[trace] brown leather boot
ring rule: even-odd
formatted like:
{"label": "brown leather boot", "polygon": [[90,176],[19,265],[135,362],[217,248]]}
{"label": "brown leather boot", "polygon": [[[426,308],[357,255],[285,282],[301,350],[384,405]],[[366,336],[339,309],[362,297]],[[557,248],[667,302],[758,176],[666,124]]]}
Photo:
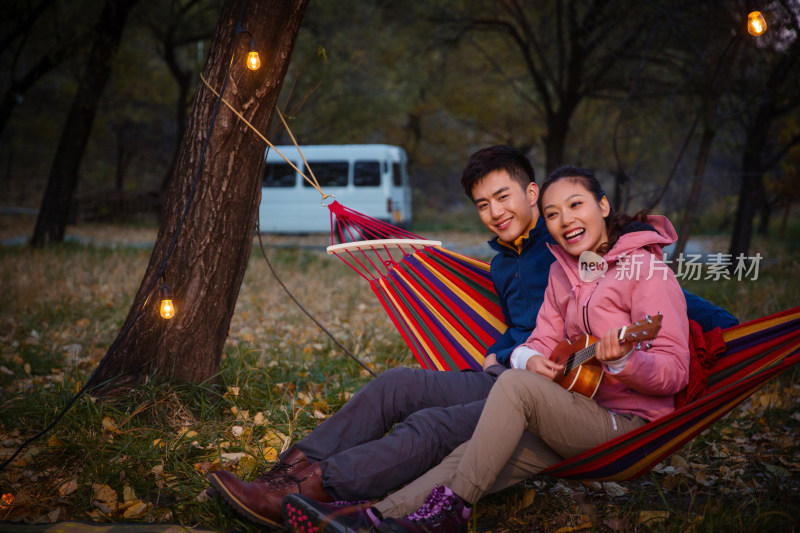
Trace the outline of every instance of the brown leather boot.
{"label": "brown leather boot", "polygon": [[209,483],[239,512],[250,520],[263,525],[274,525],[282,523],[282,499],[289,494],[304,494],[315,500],[323,502],[329,502],[333,499],[322,489],[322,472],[320,467],[316,462],[304,469],[286,477],[265,481],[243,482],[229,472],[223,470],[212,473],[208,477]]}
{"label": "brown leather boot", "polygon": [[288,454],[285,458],[280,460],[267,471],[260,474],[257,478],[258,481],[263,481],[267,482],[286,477],[286,476],[304,469],[310,466],[311,462],[302,451],[295,447]]}

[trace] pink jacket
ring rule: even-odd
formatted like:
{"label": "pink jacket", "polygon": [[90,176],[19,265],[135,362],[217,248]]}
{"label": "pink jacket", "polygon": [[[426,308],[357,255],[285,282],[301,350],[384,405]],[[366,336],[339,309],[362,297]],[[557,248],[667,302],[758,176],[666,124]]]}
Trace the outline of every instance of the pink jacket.
{"label": "pink jacket", "polygon": [[674,411],[674,395],[688,384],[689,353],[688,344],[689,332],[685,298],[673,272],[662,261],[662,247],[675,241],[677,235],[671,223],[663,216],[649,216],[647,222],[659,232],[644,230],[624,234],[604,257],[609,269],[602,278],[588,282],[581,281],[578,271],[578,259],[569,255],[558,244],[550,247],[556,259],[551,268],[543,304],[537,317],[536,326],[525,345],[543,354],[551,354],[557,344],[567,338],[573,339],[587,332],[601,338],[608,330],[631,324],[647,315],[663,314],[662,328],[647,351],[633,351],[622,371],[616,374],[605,374],[595,398],[598,404],[613,412],[635,414],[651,421]]}

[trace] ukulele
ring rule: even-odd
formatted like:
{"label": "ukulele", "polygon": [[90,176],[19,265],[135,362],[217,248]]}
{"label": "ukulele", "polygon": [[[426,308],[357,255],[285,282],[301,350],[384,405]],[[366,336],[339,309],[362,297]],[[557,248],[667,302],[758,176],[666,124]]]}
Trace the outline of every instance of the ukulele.
{"label": "ukulele", "polygon": [[[595,357],[596,344],[600,339],[587,334],[572,340],[566,339],[558,344],[554,350],[551,359],[560,364],[564,364],[564,369],[556,375],[554,381],[569,391],[577,392],[592,399],[598,389],[604,373],[602,365]],[[622,328],[619,335],[620,344],[635,343],[636,350],[642,350],[642,341],[648,341],[643,349],[650,349],[651,341],[656,335],[661,327],[662,316],[660,312],[653,317],[646,315],[644,319]]]}

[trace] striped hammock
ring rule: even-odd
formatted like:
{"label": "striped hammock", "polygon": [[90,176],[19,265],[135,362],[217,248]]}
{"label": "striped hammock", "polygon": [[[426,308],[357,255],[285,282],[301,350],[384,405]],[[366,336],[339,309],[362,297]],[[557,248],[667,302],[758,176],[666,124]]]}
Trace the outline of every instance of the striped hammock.
{"label": "striped hammock", "polygon": [[[352,242],[329,246],[328,251],[342,260],[368,282],[421,366],[436,370],[481,369],[485,351],[505,330],[502,313],[489,274],[488,264],[442,248],[440,242],[423,240],[418,236],[351,210],[334,201],[330,207],[333,239]],[[800,360],[800,311],[799,307],[726,329],[722,334],[726,349],[708,369],[708,383],[704,394],[670,414],[617,438],[548,468],[541,473],[568,479],[604,481],[633,479],[643,474],[730,411],[770,379]]]}

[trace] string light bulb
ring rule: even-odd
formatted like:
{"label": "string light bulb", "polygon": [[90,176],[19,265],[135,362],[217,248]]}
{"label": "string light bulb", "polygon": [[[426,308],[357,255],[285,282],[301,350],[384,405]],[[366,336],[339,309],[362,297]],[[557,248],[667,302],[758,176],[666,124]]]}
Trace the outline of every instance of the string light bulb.
{"label": "string light bulb", "polygon": [[249,43],[249,52],[247,56],[247,68],[254,71],[258,70],[261,66],[261,62],[260,57],[257,50],[257,44],[255,39],[251,39]]}
{"label": "string light bulb", "polygon": [[747,29],[750,34],[754,36],[759,36],[765,33],[767,26],[766,22],[760,11],[753,11],[748,14]]}
{"label": "string light bulb", "polygon": [[170,287],[166,283],[161,287],[160,292],[161,302],[159,311],[162,318],[167,319],[174,317],[176,311],[172,299],[172,292]]}

